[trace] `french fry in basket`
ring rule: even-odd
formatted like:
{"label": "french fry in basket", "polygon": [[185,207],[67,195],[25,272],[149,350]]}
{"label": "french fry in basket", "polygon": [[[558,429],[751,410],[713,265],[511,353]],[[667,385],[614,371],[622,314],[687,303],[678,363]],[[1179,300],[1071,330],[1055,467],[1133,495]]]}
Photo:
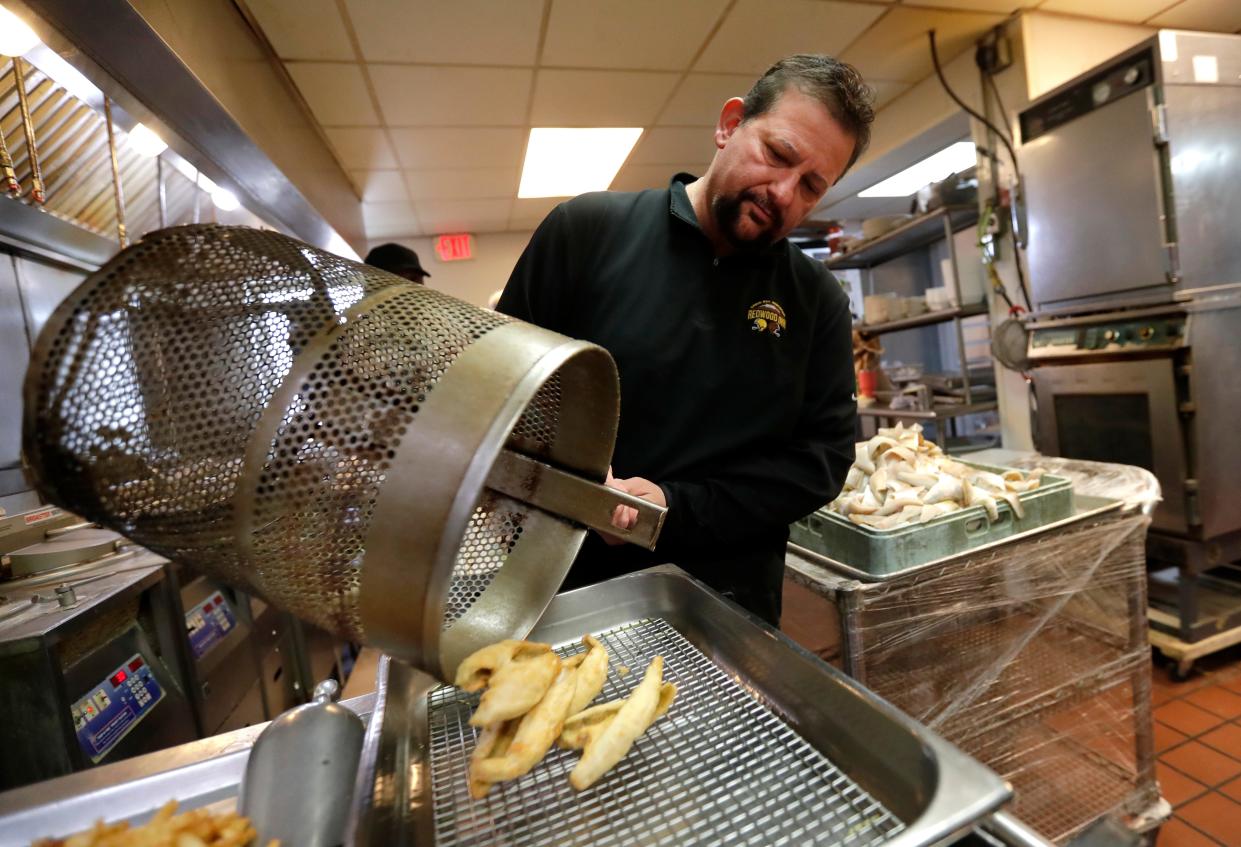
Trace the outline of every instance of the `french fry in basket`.
{"label": "french fry in basket", "polygon": [[581,758],[569,777],[570,785],[576,790],[583,790],[593,784],[627,754],[634,742],[653,722],[659,704],[663,664],[663,656],[656,656],[646,670],[642,680],[599,734],[588,739]]}
{"label": "french fry in basket", "polygon": [[[251,843],[257,834],[248,819],[234,812],[214,813],[206,809],[195,809],[176,815],[177,801],[171,799],[144,825],[131,828],[126,821],[109,824],[99,821],[89,830],[61,839],[41,839],[33,843],[32,847],[173,847],[242,847]],[[263,847],[279,847],[279,840],[272,839]]]}

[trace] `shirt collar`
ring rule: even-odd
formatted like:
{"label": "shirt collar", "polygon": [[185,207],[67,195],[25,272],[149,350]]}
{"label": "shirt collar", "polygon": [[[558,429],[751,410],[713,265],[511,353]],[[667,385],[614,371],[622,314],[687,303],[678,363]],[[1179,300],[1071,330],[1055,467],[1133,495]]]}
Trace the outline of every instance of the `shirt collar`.
{"label": "shirt collar", "polygon": [[[669,186],[671,215],[691,225],[706,238],[685,187],[699,178],[684,171],[676,174],[671,180]],[[786,251],[788,242],[786,237],[774,243],[757,255],[762,256],[772,256]]]}

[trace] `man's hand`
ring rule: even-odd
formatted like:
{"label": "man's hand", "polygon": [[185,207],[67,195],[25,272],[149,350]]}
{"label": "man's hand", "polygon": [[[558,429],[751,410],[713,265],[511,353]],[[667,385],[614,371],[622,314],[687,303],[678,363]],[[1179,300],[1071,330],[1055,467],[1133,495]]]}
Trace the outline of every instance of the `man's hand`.
{"label": "man's hand", "polygon": [[[635,477],[619,480],[614,477],[609,466],[605,485],[649,501],[663,507],[667,505],[662,489],[657,484],[640,477]],[[630,506],[618,505],[614,510],[611,520],[612,525],[623,530],[631,529],[636,524],[638,517],[637,510]],[[601,532],[600,535],[607,544],[614,546],[625,543],[622,538]]]}

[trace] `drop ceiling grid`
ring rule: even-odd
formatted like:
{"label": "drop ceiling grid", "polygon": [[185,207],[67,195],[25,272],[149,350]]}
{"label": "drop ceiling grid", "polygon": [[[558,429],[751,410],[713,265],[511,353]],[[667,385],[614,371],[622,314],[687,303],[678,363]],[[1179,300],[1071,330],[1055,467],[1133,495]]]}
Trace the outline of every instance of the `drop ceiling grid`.
{"label": "drop ceiling grid", "polygon": [[370,238],[430,235],[451,224],[476,232],[531,229],[557,201],[515,198],[528,130],[533,125],[638,125],[647,130],[613,183],[620,190],[659,185],[677,169],[703,169],[714,151],[710,132],[724,98],[741,94],[772,60],[793,51],[829,52],[857,64],[874,88],[880,110],[931,73],[924,31],[936,27],[945,61],[969,48],[975,38],[1019,8],[1036,8],[1131,22],[1218,21],[1238,17],[1231,0],[1033,0],[504,0],[244,0],[358,189]]}

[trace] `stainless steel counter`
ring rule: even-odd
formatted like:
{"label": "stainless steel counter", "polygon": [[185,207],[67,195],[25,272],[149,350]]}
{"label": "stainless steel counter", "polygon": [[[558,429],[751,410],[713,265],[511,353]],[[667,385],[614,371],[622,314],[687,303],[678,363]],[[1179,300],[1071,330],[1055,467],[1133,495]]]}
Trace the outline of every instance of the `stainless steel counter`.
{"label": "stainless steel counter", "polygon": [[[125,819],[136,825],[143,822],[170,797],[191,808],[220,804],[230,807],[235,803],[251,746],[268,724],[264,723],[33,785],[0,794],[0,847],[28,844],[36,838],[66,835],[89,827],[100,818],[112,821]],[[374,693],[341,702],[368,722],[374,708]]]}

